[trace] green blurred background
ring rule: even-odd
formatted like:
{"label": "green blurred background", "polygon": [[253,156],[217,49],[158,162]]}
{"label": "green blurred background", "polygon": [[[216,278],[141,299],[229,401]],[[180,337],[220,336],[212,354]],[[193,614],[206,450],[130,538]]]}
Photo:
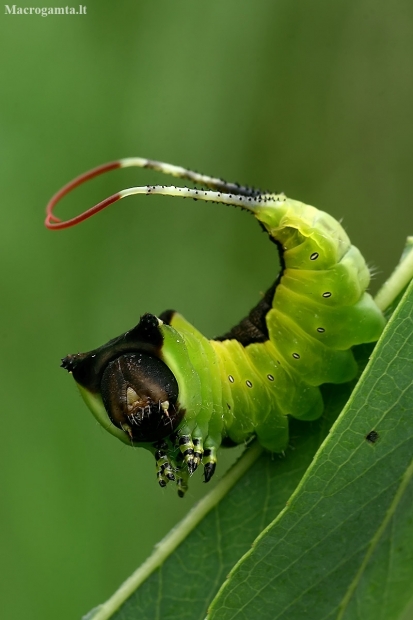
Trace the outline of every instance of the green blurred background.
{"label": "green blurred background", "polygon": [[[140,156],[163,160],[257,186],[280,191],[326,210],[340,219],[377,273],[373,290],[387,277],[400,255],[406,234],[413,233],[412,203],[413,89],[413,5],[410,1],[360,0],[312,1],[288,0],[139,1],[87,2],[87,16],[0,16],[1,90],[0,141],[2,186],[1,228],[1,494],[0,595],[2,619],[77,618],[108,597],[206,490],[196,475],[185,501],[179,500],[173,488],[162,490],[156,484],[152,457],[144,451],[132,450],[103,431],[87,411],[70,377],[58,367],[64,354],[92,349],[134,325],[142,312],[176,308],[210,337],[224,332],[250,308],[274,278],[278,267],[275,250],[249,215],[219,206],[162,198],[130,198],[74,229],[52,233],[43,227],[44,207],[51,194],[74,176],[98,164],[121,157]],[[60,206],[59,214],[74,214],[121,188],[146,182],[168,182],[158,175],[140,170],[117,171],[80,189]]]}

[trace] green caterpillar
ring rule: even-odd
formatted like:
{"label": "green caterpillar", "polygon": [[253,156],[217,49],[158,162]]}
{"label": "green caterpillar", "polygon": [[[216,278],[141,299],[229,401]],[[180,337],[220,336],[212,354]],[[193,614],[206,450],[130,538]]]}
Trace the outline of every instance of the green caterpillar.
{"label": "green caterpillar", "polygon": [[[203,462],[205,483],[209,481],[215,471],[219,446],[243,443],[255,435],[262,446],[271,452],[282,452],[288,444],[288,415],[303,420],[314,420],[322,414],[323,404],[319,386],[325,383],[343,383],[355,378],[357,366],[351,349],[354,345],[377,341],[386,321],[366,289],[370,280],[369,270],[359,250],[353,246],[340,224],[325,212],[280,194],[269,194],[167,164],[139,158],[130,158],[100,166],[69,183],[52,198],[47,208],[46,225],[53,230],[72,226],[120,199],[133,194],[157,194],[186,197],[238,206],[251,212],[276,244],[280,255],[281,271],[273,285],[246,318],[221,338],[208,340],[178,313],[169,310],[158,316],[146,313],[133,329],[88,353],[68,355],[61,364],[72,374],[88,407],[104,428],[127,444],[146,448],[155,455],[158,481],[161,486],[176,480],[179,495],[184,496],[190,474]],[[129,166],[151,168],[215,190],[159,186],[136,187],[121,191],[71,220],[61,221],[52,213],[56,203],[71,190],[87,180],[112,169]]]}

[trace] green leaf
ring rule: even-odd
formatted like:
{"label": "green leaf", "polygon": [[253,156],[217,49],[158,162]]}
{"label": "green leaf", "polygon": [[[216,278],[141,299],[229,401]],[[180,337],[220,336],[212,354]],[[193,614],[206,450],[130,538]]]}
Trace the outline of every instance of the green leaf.
{"label": "green leaf", "polygon": [[[210,607],[209,620],[220,620],[256,618],[272,620],[306,618],[347,620],[377,618],[392,620],[400,617],[413,596],[413,321],[413,287],[412,283],[373,354],[372,360],[346,407],[289,502],[288,506],[257,540],[253,548],[237,565]],[[379,438],[373,443],[367,439],[373,429]]]}

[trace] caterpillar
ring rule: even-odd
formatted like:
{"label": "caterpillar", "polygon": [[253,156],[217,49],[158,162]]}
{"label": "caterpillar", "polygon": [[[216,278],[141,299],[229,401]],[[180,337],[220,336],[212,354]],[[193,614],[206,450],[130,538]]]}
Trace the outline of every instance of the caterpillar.
{"label": "caterpillar", "polygon": [[[103,427],[126,444],[147,448],[155,457],[157,478],[161,488],[171,481],[176,483],[179,496],[185,495],[189,478],[202,462],[204,469],[204,479],[207,483],[215,473],[219,445],[239,445],[254,436],[267,451],[282,453],[288,443],[288,416],[309,421],[316,419],[324,412],[320,386],[325,383],[344,383],[356,377],[357,366],[351,349],[354,345],[376,341],[384,328],[385,318],[367,291],[370,279],[369,269],[359,250],[353,246],[341,225],[329,214],[279,193],[272,194],[204,175],[184,168],[142,158],[127,158],[100,166],[74,179],[53,196],[47,207],[46,226],[53,230],[75,225],[122,198],[136,194],[176,196],[235,206],[252,213],[278,248],[281,269],[274,283],[250,313],[221,338],[207,339],[179,313],[169,310],[157,316],[146,312],[135,327],[93,351],[65,356],[60,365],[72,374],[86,404]],[[65,195],[84,182],[108,171],[129,166],[151,169],[189,181],[202,188],[150,185],[122,190],[72,219],[63,221],[53,214],[55,206]]]}

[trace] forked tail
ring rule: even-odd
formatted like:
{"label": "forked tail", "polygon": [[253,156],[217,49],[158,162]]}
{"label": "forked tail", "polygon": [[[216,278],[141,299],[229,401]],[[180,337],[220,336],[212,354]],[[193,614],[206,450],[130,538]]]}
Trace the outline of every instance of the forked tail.
{"label": "forked tail", "polygon": [[[52,197],[47,206],[45,224],[47,228],[54,230],[68,228],[85,220],[112,204],[128,196],[139,194],[150,195],[155,194],[193,199],[226,204],[239,207],[254,213],[254,206],[273,200],[273,194],[263,193],[259,190],[249,187],[227,182],[222,179],[208,176],[181,167],[143,158],[126,158],[99,166],[77,177],[68,183]],[[53,214],[54,208],[61,199],[77,187],[91,179],[114,169],[132,167],[132,166],[151,169],[183,179],[189,180],[195,184],[211,188],[208,190],[174,186],[156,185],[149,185],[127,188],[116,193],[71,219],[62,220]]]}

